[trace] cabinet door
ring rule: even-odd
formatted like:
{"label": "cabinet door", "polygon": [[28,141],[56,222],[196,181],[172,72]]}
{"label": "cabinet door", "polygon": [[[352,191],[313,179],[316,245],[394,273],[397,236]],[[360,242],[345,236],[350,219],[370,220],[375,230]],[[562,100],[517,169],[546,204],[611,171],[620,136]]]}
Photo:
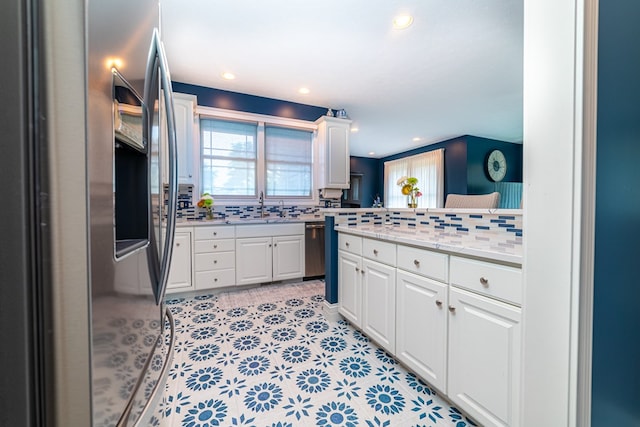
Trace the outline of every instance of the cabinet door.
{"label": "cabinet door", "polygon": [[176,232],[174,239],[174,247],[172,255],[170,270],[167,285],[167,293],[192,290],[192,268],[191,245],[191,232]]}
{"label": "cabinet door", "polygon": [[[178,181],[181,183],[194,183],[193,147],[194,131],[194,110],[196,103],[196,97],[192,95],[174,93],[174,107],[176,138],[178,159]],[[168,157],[165,153],[164,157],[164,174],[163,179],[168,181]],[[163,135],[163,146],[166,154],[168,149],[168,140],[165,132]],[[163,119],[165,119],[163,110]]]}
{"label": "cabinet door", "polygon": [[338,260],[338,285],[339,313],[355,326],[360,327],[361,323],[362,289],[362,257],[343,251],[339,251]]}
{"label": "cabinet door", "polygon": [[362,328],[365,333],[390,352],[395,353],[395,323],[396,271],[394,267],[363,259],[363,266],[364,272],[362,286]]}
{"label": "cabinet door", "polygon": [[521,318],[521,308],[453,287],[451,287],[449,302],[449,338],[448,397],[482,425],[501,426],[519,426]]}
{"label": "cabinet door", "polygon": [[236,281],[237,285],[270,282],[272,279],[272,241],[270,237],[259,237],[257,238],[248,238],[236,239]]}
{"label": "cabinet door", "polygon": [[326,180],[327,188],[349,188],[350,182],[350,170],[349,147],[348,142],[349,130],[348,126],[343,126],[329,125],[327,131],[327,175]]}
{"label": "cabinet door", "polygon": [[304,277],[304,236],[277,236],[273,238],[273,280],[282,280],[300,278]]}
{"label": "cabinet door", "polygon": [[396,356],[420,376],[442,392],[446,393],[447,319],[447,285],[421,276],[398,270],[397,275],[396,324]]}

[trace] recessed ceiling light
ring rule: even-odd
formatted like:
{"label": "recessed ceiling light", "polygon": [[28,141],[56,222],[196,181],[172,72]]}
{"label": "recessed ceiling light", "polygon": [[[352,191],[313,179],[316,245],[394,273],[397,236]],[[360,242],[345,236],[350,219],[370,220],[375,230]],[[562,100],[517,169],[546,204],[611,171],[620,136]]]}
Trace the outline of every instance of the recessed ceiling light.
{"label": "recessed ceiling light", "polygon": [[225,72],[221,74],[224,79],[231,80],[235,79],[235,75],[233,73],[229,72]]}
{"label": "recessed ceiling light", "polygon": [[298,92],[301,94],[309,94],[310,92],[309,88],[303,87],[298,90]]}
{"label": "recessed ceiling light", "polygon": [[398,29],[405,29],[409,27],[412,23],[414,18],[410,15],[398,15],[400,16],[396,16],[393,20],[393,28]]}
{"label": "recessed ceiling light", "polygon": [[423,139],[419,137],[415,137],[412,139],[414,142],[418,142],[422,140]]}
{"label": "recessed ceiling light", "polygon": [[372,152],[367,153],[370,155],[375,155],[375,152],[372,151]]}
{"label": "recessed ceiling light", "polygon": [[359,131],[359,128],[357,127],[353,127],[349,130],[354,133]]}

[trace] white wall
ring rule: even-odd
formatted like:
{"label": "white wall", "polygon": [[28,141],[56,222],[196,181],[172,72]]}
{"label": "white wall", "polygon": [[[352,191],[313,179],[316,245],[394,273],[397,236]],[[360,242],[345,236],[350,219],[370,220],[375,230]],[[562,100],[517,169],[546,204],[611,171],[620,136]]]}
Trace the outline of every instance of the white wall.
{"label": "white wall", "polygon": [[522,426],[575,426],[576,375],[576,312],[573,308],[577,293],[580,249],[580,205],[582,98],[582,8],[581,1],[525,0],[524,15],[524,160],[523,168],[524,194],[524,278],[523,365]]}

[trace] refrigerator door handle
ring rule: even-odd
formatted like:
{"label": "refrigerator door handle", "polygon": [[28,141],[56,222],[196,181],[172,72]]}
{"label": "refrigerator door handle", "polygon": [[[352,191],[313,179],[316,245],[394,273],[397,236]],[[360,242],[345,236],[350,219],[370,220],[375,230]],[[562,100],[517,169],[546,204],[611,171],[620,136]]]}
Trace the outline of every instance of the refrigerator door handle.
{"label": "refrigerator door handle", "polygon": [[[155,79],[153,78],[159,67],[160,73],[159,77],[161,86],[164,90],[164,103],[166,115],[167,129],[169,176],[168,177],[168,203],[165,240],[160,259],[156,262],[151,263],[157,271],[155,275],[158,282],[154,291],[156,303],[160,304],[164,297],[168,280],[170,266],[174,241],[177,209],[177,193],[178,187],[177,164],[177,149],[173,95],[170,75],[164,48],[156,28],[153,33],[148,59],[145,80],[145,102],[152,91],[159,89],[151,87]],[[153,237],[151,241],[153,256],[158,254],[157,242]],[[158,220],[162,222],[162,214]]]}

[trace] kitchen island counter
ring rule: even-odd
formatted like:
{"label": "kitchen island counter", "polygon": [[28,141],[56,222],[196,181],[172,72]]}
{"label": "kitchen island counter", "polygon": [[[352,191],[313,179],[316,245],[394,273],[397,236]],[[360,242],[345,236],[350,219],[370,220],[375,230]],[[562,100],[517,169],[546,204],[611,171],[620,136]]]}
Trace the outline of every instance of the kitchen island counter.
{"label": "kitchen island counter", "polygon": [[345,233],[429,249],[433,249],[452,254],[482,258],[487,260],[518,265],[522,265],[522,238],[512,233],[497,232],[488,230],[460,231],[453,229],[439,229],[432,227],[414,227],[389,224],[375,225],[337,225],[334,229],[338,232]]}

